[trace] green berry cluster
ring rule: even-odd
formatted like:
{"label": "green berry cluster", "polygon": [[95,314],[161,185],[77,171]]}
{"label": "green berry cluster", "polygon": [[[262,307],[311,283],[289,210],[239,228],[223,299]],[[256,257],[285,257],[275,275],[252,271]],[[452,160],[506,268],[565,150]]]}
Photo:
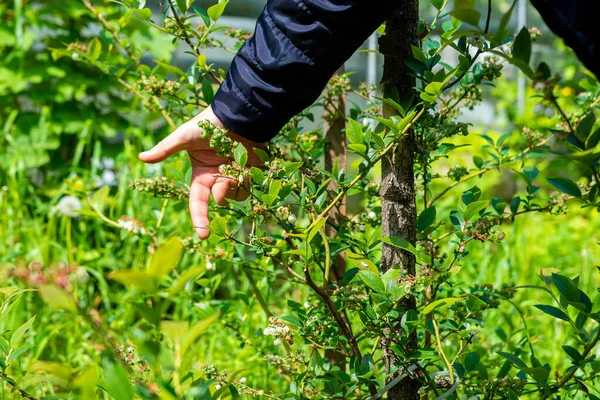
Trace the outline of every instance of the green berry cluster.
{"label": "green berry cluster", "polygon": [[157,178],[136,180],[130,183],[130,188],[140,192],[148,193],[155,197],[181,200],[189,197],[189,189],[177,185],[174,180],[169,180],[165,177],[157,177]]}
{"label": "green berry cluster", "polygon": [[226,157],[231,159],[236,142],[229,137],[227,130],[216,126],[206,119],[197,123],[202,130],[200,136],[203,139],[208,139],[210,147],[217,152],[218,155],[222,157]]}

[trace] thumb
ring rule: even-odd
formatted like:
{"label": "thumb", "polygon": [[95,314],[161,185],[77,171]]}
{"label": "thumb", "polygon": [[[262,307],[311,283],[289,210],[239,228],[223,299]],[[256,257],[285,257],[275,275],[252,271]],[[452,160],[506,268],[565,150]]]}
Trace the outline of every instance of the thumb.
{"label": "thumb", "polygon": [[140,160],[146,163],[157,163],[162,161],[174,154],[185,149],[186,145],[184,130],[184,126],[180,126],[177,130],[165,138],[152,148],[139,154],[138,156]]}

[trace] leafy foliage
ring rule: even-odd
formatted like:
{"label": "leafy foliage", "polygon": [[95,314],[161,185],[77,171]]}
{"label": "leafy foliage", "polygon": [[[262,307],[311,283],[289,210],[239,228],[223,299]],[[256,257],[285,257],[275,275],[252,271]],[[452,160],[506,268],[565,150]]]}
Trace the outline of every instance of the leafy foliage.
{"label": "leafy foliage", "polygon": [[[579,96],[561,95],[565,88],[544,62],[532,68],[532,31],[523,28],[513,39],[507,28],[514,5],[501,17],[498,32],[491,32],[489,18],[470,1],[456,1],[452,11],[441,1],[431,1],[436,18],[422,27],[421,43],[405,62],[419,82],[413,98],[375,98],[375,88],[350,86],[349,74],[333,77],[324,96],[288,123],[266,151],[248,149],[206,126],[206,137],[232,161],[225,173],[245,185],[250,200],[212,208],[211,240],[195,241],[185,205],[190,174],[188,161],[178,156],[153,170],[135,161],[135,152],[155,141],[147,130],[154,128],[165,134],[209,104],[225,73],[205,56],[211,47],[234,53],[248,35],[217,23],[227,6],[226,0],[204,9],[188,0],[168,1],[158,13],[146,7],[146,1],[98,2],[80,1],[0,4],[0,47],[7,56],[0,69],[0,111],[3,132],[0,163],[2,217],[0,231],[3,284],[0,314],[0,380],[14,391],[8,396],[143,399],[204,399],[249,396],[276,398],[366,398],[381,389],[397,371],[417,371],[424,392],[433,398],[455,389],[460,395],[493,398],[572,396],[598,394],[596,349],[600,333],[594,284],[553,270],[540,270],[541,285],[488,285],[464,275],[470,263],[480,264],[474,253],[504,246],[505,233],[532,213],[565,214],[568,201],[584,206],[579,215],[591,216],[599,208],[598,141],[595,113],[600,103],[600,86],[591,76],[581,80]],[[480,103],[483,85],[506,84],[500,75],[508,62],[532,79],[541,105],[557,111],[551,118],[508,126],[501,134],[472,135],[470,126],[458,119],[459,109]],[[376,168],[404,136],[412,134],[418,146],[415,168],[419,210],[417,243],[381,234],[381,206]],[[325,140],[320,128],[307,128],[322,112],[345,119],[349,164],[334,159],[331,168],[323,168]],[[416,276],[407,275],[400,264],[384,273],[379,266],[382,242],[413,255],[419,266]],[[524,182],[515,193],[497,195],[480,177],[511,168]],[[565,331],[562,342],[535,331],[525,313]],[[184,44],[194,61],[184,72],[170,59],[176,43]],[[539,160],[578,165],[578,175],[565,176],[565,170],[539,171]],[[380,343],[387,339],[402,361],[386,371]],[[335,108],[341,94],[358,100],[345,116]],[[536,346],[555,348],[563,362],[540,357]],[[355,210],[338,218],[329,217],[346,198]],[[261,168],[247,166],[249,150],[265,163]],[[521,289],[536,301],[519,304],[515,299]],[[334,269],[335,260],[345,256],[344,271]],[[456,64],[442,63],[442,54],[451,54]],[[447,168],[451,156],[465,164]],[[417,336],[416,350],[407,346],[412,334]],[[382,108],[397,114],[384,118]],[[403,308],[411,300],[415,309]]]}

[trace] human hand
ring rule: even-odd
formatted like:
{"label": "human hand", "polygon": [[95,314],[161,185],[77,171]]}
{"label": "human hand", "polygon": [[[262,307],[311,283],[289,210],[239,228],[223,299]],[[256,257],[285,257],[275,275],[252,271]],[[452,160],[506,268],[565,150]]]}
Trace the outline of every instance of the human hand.
{"label": "human hand", "polygon": [[[202,239],[208,238],[210,234],[208,227],[209,223],[208,206],[211,193],[217,204],[222,206],[228,204],[227,197],[240,201],[248,198],[248,193],[241,189],[238,182],[219,173],[219,165],[229,163],[228,159],[218,156],[214,150],[210,148],[208,139],[202,139],[200,135],[202,131],[197,122],[209,120],[213,125],[226,129],[221,122],[214,114],[210,106],[198,115],[180,126],[172,133],[152,148],[139,154],[139,159],[146,163],[158,163],[180,151],[187,151],[191,161],[192,171],[192,176],[190,185],[189,208],[193,224],[198,235]],[[246,147],[248,154],[248,160],[247,165],[259,165],[260,161],[253,148],[263,148],[266,144],[252,142],[230,132],[229,136]]]}

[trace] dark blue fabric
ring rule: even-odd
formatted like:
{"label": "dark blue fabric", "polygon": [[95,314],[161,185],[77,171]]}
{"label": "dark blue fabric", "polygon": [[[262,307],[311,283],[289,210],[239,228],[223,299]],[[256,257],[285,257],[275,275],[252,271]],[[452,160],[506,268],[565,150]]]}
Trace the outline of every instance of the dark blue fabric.
{"label": "dark blue fabric", "polygon": [[[254,35],[245,43],[233,60],[226,79],[213,99],[212,106],[215,114],[230,130],[250,140],[260,142],[267,141],[274,137],[290,118],[314,102],[332,75],[385,19],[389,18],[401,1],[397,0],[269,0],[257,22]],[[595,25],[596,7],[590,4],[598,0],[531,0],[551,29],[564,39],[591,71],[600,77],[599,30]]]}
{"label": "dark blue fabric", "polygon": [[563,39],[567,45],[573,49],[579,58],[590,71],[592,71],[600,79],[600,29],[596,25],[598,22],[598,12],[600,8],[597,0],[532,0],[533,5],[537,8],[541,16],[552,31]]}
{"label": "dark blue fabric", "polygon": [[245,43],[234,59],[225,80],[212,102],[214,113],[230,130],[250,140],[261,142],[273,138],[290,119],[315,101],[332,75],[385,19],[389,18],[395,7],[401,2],[397,0],[269,0],[257,22],[254,35]]}

